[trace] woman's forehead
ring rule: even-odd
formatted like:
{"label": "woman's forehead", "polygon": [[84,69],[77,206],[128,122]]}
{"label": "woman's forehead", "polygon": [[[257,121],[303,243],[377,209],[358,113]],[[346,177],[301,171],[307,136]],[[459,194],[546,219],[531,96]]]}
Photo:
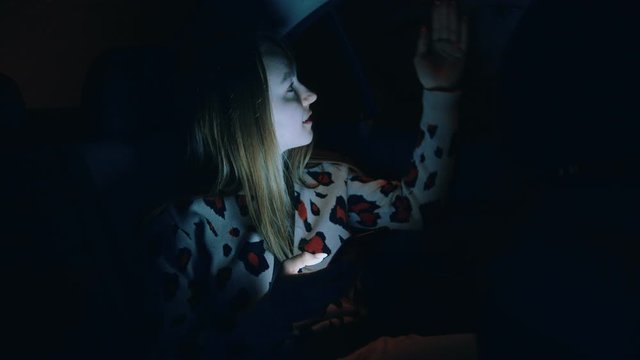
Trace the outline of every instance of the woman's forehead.
{"label": "woman's forehead", "polygon": [[270,43],[266,43],[261,46],[260,51],[262,55],[264,63],[268,61],[272,64],[276,64],[290,68],[294,67],[293,63],[293,59],[291,59],[289,54],[279,46]]}
{"label": "woman's forehead", "polygon": [[293,65],[287,56],[281,51],[277,52],[263,52],[262,56],[265,69],[270,80],[283,81],[292,76],[295,75],[295,70]]}

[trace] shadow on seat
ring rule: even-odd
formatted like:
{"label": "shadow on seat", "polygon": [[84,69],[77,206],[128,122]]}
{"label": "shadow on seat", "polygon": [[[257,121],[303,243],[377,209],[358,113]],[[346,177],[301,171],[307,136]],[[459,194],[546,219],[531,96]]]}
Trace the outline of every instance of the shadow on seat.
{"label": "shadow on seat", "polygon": [[9,141],[13,142],[14,136],[24,130],[25,125],[26,127],[27,115],[26,106],[18,85],[13,79],[6,75],[0,73],[0,131],[2,134],[2,141]]}

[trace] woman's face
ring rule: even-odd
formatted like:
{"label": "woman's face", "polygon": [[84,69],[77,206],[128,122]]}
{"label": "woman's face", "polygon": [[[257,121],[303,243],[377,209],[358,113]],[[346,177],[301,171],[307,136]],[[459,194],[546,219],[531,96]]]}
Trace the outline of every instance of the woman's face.
{"label": "woman's face", "polygon": [[266,45],[262,51],[262,57],[267,75],[270,103],[276,136],[281,152],[297,147],[309,144],[313,137],[311,111],[309,107],[318,97],[298,81],[294,65],[290,62],[282,50],[272,45]]}

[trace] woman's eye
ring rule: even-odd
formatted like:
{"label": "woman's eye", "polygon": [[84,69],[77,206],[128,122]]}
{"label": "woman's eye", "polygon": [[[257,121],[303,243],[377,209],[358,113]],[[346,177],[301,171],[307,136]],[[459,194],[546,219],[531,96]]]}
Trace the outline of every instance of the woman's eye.
{"label": "woman's eye", "polygon": [[286,91],[288,93],[292,93],[296,90],[294,89],[294,85],[292,82],[288,87]]}

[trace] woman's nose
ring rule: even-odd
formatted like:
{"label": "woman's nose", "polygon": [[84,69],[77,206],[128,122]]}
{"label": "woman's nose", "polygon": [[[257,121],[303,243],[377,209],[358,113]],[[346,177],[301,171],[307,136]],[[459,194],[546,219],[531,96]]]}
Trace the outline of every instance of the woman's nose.
{"label": "woman's nose", "polygon": [[308,106],[317,100],[317,94],[311,91],[307,88],[303,86],[302,94],[301,99],[303,106]]}

